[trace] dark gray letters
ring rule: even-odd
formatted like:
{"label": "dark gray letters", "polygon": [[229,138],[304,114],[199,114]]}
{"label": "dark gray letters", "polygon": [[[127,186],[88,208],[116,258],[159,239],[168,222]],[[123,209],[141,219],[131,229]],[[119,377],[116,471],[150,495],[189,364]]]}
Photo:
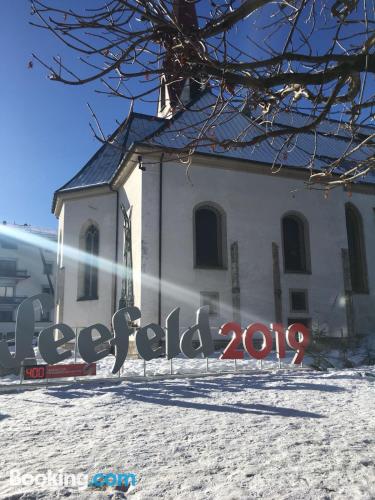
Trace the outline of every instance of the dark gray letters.
{"label": "dark gray letters", "polygon": [[[204,306],[197,310],[197,324],[185,331],[181,336],[180,347],[183,354],[189,358],[194,358],[201,354],[203,354],[205,358],[214,352],[214,347],[209,324],[209,317],[208,306]],[[196,348],[193,347],[194,336],[196,332],[200,345]]]}
{"label": "dark gray letters", "polygon": [[[136,332],[135,339],[138,352],[143,359],[147,361],[161,356],[162,352],[162,347],[160,346],[155,349],[152,348],[153,343],[154,345],[162,339],[164,332],[161,326],[153,323],[152,323],[140,329]],[[151,330],[154,334],[150,339],[148,335],[148,330]]]}
{"label": "dark gray letters", "polygon": [[[67,325],[62,323],[60,324],[53,325],[42,330],[39,335],[38,342],[38,349],[44,361],[48,364],[55,364],[68,358],[72,355],[71,349],[61,353],[58,352],[57,348],[62,346],[71,340],[75,338],[75,332]],[[62,338],[54,340],[54,330],[58,330],[63,334]]]}
{"label": "dark gray letters", "polygon": [[22,361],[27,358],[33,358],[35,361],[35,355],[33,345],[33,340],[35,329],[34,302],[38,301],[41,305],[43,312],[51,311],[54,307],[54,302],[53,297],[49,294],[43,293],[25,299],[19,306],[17,311],[15,335],[15,357],[10,354],[7,342],[5,341],[0,341],[0,365],[6,368],[16,368],[20,367]]}
{"label": "dark gray letters", "polygon": [[118,372],[125,361],[127,356],[129,343],[129,338],[131,331],[128,323],[136,320],[141,317],[141,311],[136,307],[127,307],[119,310],[115,313],[112,319],[112,323],[115,336],[111,341],[111,345],[115,346],[115,362],[112,368],[112,373],[114,374]]}
{"label": "dark gray letters", "polygon": [[[98,323],[82,329],[78,336],[78,346],[79,352],[83,360],[87,363],[92,363],[104,358],[109,354],[110,350],[110,344],[108,343],[102,350],[98,351],[95,348],[102,345],[109,340],[112,339],[112,335],[108,328],[103,325]],[[93,337],[93,331],[96,330],[100,335],[100,337],[94,340]]]}
{"label": "dark gray letters", "polygon": [[180,308],[176,308],[170,313],[166,319],[166,355],[167,359],[171,359],[177,356],[180,352],[179,326],[179,318]]}

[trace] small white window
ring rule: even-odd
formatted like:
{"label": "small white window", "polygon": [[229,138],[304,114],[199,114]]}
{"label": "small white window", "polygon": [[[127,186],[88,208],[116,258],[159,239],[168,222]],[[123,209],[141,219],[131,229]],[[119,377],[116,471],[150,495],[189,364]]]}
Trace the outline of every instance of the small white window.
{"label": "small white window", "polygon": [[14,287],[8,286],[0,286],[0,297],[13,297],[14,295]]}

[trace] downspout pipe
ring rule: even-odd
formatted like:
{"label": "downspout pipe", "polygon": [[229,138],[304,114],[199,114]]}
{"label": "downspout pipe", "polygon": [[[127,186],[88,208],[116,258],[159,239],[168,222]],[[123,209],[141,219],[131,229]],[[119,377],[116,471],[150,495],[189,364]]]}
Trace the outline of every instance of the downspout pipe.
{"label": "downspout pipe", "polygon": [[118,252],[119,230],[119,192],[116,190],[111,186],[110,185],[110,190],[114,193],[116,194],[116,222],[115,245],[115,264],[116,264],[114,273],[113,274],[114,283],[113,302],[112,306],[113,308],[113,314],[115,313],[117,309],[117,305],[116,301],[117,297],[117,272],[116,272],[118,261]]}
{"label": "downspout pipe", "polygon": [[162,238],[163,220],[162,216],[163,208],[163,167],[164,151],[161,155],[159,165],[159,237],[158,260],[158,324],[161,325],[162,305],[162,281]]}

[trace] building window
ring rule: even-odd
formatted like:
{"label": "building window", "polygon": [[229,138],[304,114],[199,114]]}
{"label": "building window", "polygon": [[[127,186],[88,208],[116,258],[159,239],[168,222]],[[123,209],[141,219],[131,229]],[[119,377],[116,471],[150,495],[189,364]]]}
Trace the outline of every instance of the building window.
{"label": "building window", "polygon": [[53,272],[53,263],[47,262],[46,261],[43,265],[43,273],[46,275],[51,275]]}
{"label": "building window", "polygon": [[303,325],[310,330],[311,328],[311,318],[298,318],[292,317],[294,318],[288,318],[287,321],[287,325],[288,327],[293,324],[298,323],[302,324]]}
{"label": "building window", "polygon": [[0,297],[13,297],[14,295],[14,287],[8,286],[0,286]]}
{"label": "building window", "polygon": [[304,313],[308,312],[308,307],[307,290],[290,290],[290,312]]}
{"label": "building window", "polygon": [[195,231],[195,266],[207,268],[220,268],[224,267],[225,239],[224,217],[223,213],[213,206],[205,205],[195,209],[194,217]]}
{"label": "building window", "polygon": [[5,336],[5,340],[7,341],[8,345],[13,346],[15,345],[15,332],[8,332]]}
{"label": "building window", "polygon": [[[41,310],[40,317],[40,321],[43,322],[50,322],[51,320],[51,313],[52,312],[48,311]],[[51,290],[49,286],[42,286],[42,293],[51,294]]]}
{"label": "building window", "polygon": [[367,273],[366,256],[365,251],[364,236],[362,218],[357,208],[352,203],[347,203],[345,207],[348,247],[350,272],[352,291],[355,293],[368,293]]}
{"label": "building window", "polygon": [[0,311],[0,322],[12,322],[13,320],[13,312],[11,311]]}
{"label": "building window", "polygon": [[284,251],[284,268],[285,272],[307,273],[310,272],[309,253],[309,239],[307,223],[300,215],[290,214],[283,217],[282,222],[283,249]]}
{"label": "building window", "polygon": [[17,249],[17,247],[16,240],[10,237],[5,235],[1,235],[0,240],[0,244],[2,248],[7,249]]}
{"label": "building window", "polygon": [[0,260],[0,276],[16,276],[16,261],[14,260]]}
{"label": "building window", "polygon": [[217,292],[202,292],[200,293],[201,301],[201,307],[204,306],[208,306],[209,308],[209,314],[212,315],[218,315],[219,313],[219,293]]}
{"label": "building window", "polygon": [[85,261],[81,269],[80,284],[80,288],[81,292],[79,298],[81,300],[93,300],[98,298],[98,269],[95,260],[99,253],[99,229],[93,224],[88,227],[83,236],[83,247],[85,254]]}

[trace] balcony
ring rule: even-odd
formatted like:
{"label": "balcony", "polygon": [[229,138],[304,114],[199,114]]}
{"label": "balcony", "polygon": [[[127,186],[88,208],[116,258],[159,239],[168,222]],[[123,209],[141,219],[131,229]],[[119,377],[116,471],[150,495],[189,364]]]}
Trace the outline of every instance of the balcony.
{"label": "balcony", "polygon": [[3,278],[19,280],[26,279],[30,276],[26,270],[8,269],[2,269],[0,266],[0,279]]}
{"label": "balcony", "polygon": [[15,296],[11,297],[0,297],[0,306],[3,305],[18,306],[21,302],[27,298],[26,296]]}

